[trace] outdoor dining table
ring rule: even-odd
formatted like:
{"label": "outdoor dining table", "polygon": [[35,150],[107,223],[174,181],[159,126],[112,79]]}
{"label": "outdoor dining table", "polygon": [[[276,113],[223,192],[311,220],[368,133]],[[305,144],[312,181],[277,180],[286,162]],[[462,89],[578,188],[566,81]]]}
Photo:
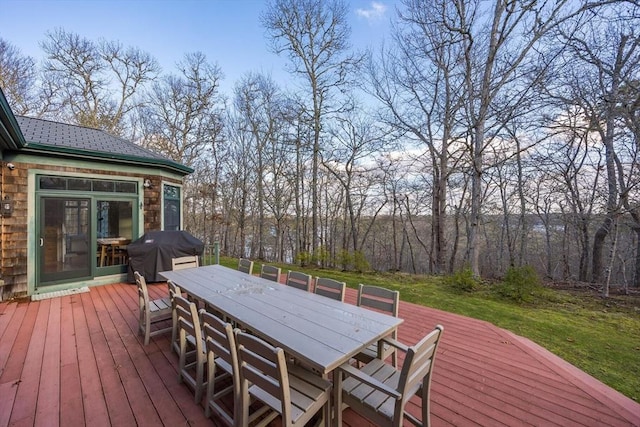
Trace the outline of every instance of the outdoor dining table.
{"label": "outdoor dining table", "polygon": [[188,294],[201,301],[274,345],[281,347],[286,353],[325,376],[333,370],[373,343],[388,335],[402,323],[402,319],[335,300],[274,282],[219,265],[211,265],[189,269],[160,272],[161,276],[172,281]]}

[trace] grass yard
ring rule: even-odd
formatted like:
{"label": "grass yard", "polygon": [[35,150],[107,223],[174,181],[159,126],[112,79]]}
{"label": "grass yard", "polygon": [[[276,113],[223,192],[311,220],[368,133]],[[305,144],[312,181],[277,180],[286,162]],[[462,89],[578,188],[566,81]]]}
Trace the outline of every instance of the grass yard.
{"label": "grass yard", "polygon": [[[357,288],[359,282],[398,290],[402,300],[487,321],[530,339],[606,384],[636,401],[640,401],[640,293],[628,296],[616,295],[604,300],[588,288],[558,289],[546,286],[535,291],[530,301],[519,304],[506,299],[496,293],[497,284],[481,284],[469,292],[460,291],[441,277],[421,276],[398,273],[394,274],[368,273],[363,274],[330,270],[303,268],[291,265],[282,267],[284,272],[291,268],[317,276],[328,277],[346,282],[349,287]],[[223,258],[220,263],[233,268],[237,268],[237,259]],[[255,263],[254,271],[258,271],[260,263]]]}

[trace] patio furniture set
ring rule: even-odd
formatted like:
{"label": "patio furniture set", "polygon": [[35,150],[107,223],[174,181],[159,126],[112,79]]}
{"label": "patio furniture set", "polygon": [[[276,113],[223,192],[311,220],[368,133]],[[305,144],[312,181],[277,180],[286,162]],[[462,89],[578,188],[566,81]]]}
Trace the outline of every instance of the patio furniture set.
{"label": "patio furniture set", "polygon": [[[342,425],[342,410],[347,406],[377,425],[401,426],[405,419],[418,426],[429,426],[429,393],[436,352],[443,329],[440,325],[413,346],[404,345],[396,340],[397,327],[404,321],[398,315],[399,293],[378,287],[359,285],[357,305],[344,303],[345,283],[326,278],[314,278],[302,272],[288,271],[284,285],[279,283],[281,269],[263,264],[259,275],[253,275],[253,262],[240,258],[237,270],[217,265],[198,267],[197,258],[191,263],[186,259],[177,260],[172,271],[160,272],[169,285],[169,296],[158,300],[149,300],[144,277],[135,275],[139,290],[140,328],[146,346],[151,335],[172,332],[172,347],[178,354],[179,380],[193,389],[195,402],[200,403],[205,395],[205,414],[232,426],[266,425],[279,416],[282,426],[302,426],[314,421],[336,426]],[[422,400],[422,414],[411,414],[407,410],[409,400],[416,395]],[[404,353],[402,366],[398,367],[398,352]],[[152,329],[152,324],[164,321],[163,327]]]}

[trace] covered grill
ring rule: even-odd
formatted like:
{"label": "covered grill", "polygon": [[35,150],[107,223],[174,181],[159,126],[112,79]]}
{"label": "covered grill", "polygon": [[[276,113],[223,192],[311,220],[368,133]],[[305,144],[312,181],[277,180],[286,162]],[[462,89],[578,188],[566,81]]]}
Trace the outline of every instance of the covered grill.
{"label": "covered grill", "polygon": [[128,272],[128,281],[131,283],[135,282],[133,272],[137,271],[145,278],[147,282],[156,282],[165,280],[157,273],[172,269],[172,258],[197,255],[201,256],[204,249],[204,245],[201,241],[185,231],[149,231],[127,246],[127,250],[129,259]]}

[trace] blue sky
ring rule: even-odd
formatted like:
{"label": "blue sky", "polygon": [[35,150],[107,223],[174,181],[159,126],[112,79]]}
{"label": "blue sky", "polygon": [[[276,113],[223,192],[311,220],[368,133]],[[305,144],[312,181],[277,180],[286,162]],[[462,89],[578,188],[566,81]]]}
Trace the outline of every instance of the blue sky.
{"label": "blue sky", "polygon": [[[282,85],[287,85],[289,77],[284,70],[285,60],[268,51],[265,31],[260,22],[259,18],[266,5],[266,1],[254,0],[110,0],[0,0],[0,37],[21,49],[22,53],[38,59],[43,57],[38,43],[45,39],[45,33],[56,28],[62,28],[93,40],[103,39],[120,41],[126,46],[134,46],[146,51],[157,58],[165,72],[175,72],[174,65],[187,52],[201,51],[206,54],[209,61],[217,63],[224,73],[223,91],[229,95],[234,84],[245,72],[258,71],[270,74]],[[389,19],[395,16],[395,0],[348,0],[349,18],[352,29],[352,47],[361,49],[373,44],[378,45],[384,37],[388,39]]]}

